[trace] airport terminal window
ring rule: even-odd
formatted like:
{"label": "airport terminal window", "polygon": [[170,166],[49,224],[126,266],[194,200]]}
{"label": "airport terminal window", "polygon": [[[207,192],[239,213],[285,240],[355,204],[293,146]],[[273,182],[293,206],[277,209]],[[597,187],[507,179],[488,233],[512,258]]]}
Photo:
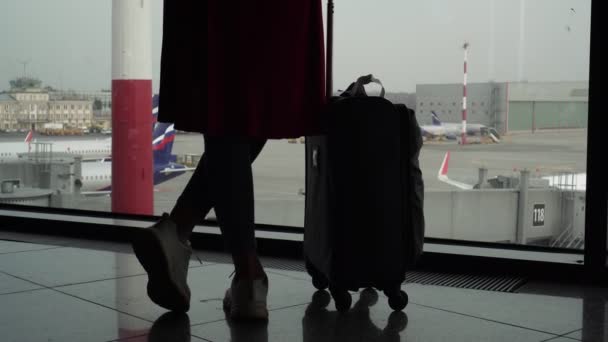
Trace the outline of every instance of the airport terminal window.
{"label": "airport terminal window", "polygon": [[[561,0],[487,2],[447,0],[379,3],[363,0],[353,0],[345,4],[336,3],[334,90],[344,89],[359,76],[371,73],[381,79],[388,93],[409,101],[426,136],[420,159],[425,185],[425,211],[427,215],[427,237],[583,249],[584,245],[584,198],[586,182],[587,128],[590,20],[590,2],[578,2],[574,12]],[[5,132],[0,132],[0,145],[16,146],[12,152],[28,152],[25,136],[33,125],[37,142],[52,142],[52,150],[73,156],[76,149],[87,159],[107,158],[107,139],[112,137],[111,92],[111,62],[112,1],[78,2],[79,9],[93,16],[71,18],[73,26],[25,22],[21,20],[45,9],[47,18],[67,18],[72,9],[59,5],[49,8],[44,0],[21,1],[17,9],[10,5],[18,0],[0,1],[0,20],[10,29],[0,33],[9,38],[3,49],[7,62],[0,66],[0,105],[6,109]],[[270,140],[253,165],[256,202],[256,223],[303,228],[305,159],[303,139]],[[192,172],[161,173],[167,166],[195,167],[204,149],[202,135],[169,130],[156,136],[168,149],[154,161],[154,216],[170,211]],[[163,0],[150,0],[152,95],[159,92]],[[110,183],[111,161],[81,164],[82,193],[107,191]],[[110,212],[112,196],[83,196],[75,201],[49,201],[74,208]],[[40,95],[40,105],[58,111],[47,121],[27,117],[27,99]],[[465,41],[470,43],[467,47],[467,114],[465,142],[461,139]],[[55,185],[74,190],[74,176],[59,177],[66,165],[58,163]],[[76,103],[80,109],[93,110],[84,121],[70,121]],[[437,122],[426,108],[453,101],[450,110],[437,109]],[[2,177],[20,177],[0,164]],[[98,97],[103,105],[99,113],[94,102]],[[29,181],[25,186],[37,187],[39,182]],[[380,56],[369,51],[392,51]],[[572,97],[572,89],[585,90]],[[480,103],[484,110],[471,110]]]}

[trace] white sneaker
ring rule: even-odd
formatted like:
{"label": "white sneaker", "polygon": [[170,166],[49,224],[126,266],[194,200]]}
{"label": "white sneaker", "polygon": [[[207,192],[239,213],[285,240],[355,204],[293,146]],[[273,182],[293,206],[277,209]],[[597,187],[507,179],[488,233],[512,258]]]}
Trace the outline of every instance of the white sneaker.
{"label": "white sneaker", "polygon": [[139,230],[132,243],[135,254],[147,273],[149,278],[147,288],[149,298],[158,305],[173,311],[188,312],[190,304],[190,290],[187,283],[187,276],[190,257],[192,250],[190,246],[180,241],[178,237],[176,225],[170,219],[168,214],[164,213],[160,221],[148,228]]}
{"label": "white sneaker", "polygon": [[268,278],[266,277],[253,280],[253,282],[241,279],[237,282],[233,279],[231,286],[226,292],[223,302],[224,309],[231,319],[251,319],[268,320],[267,302],[268,288]]}

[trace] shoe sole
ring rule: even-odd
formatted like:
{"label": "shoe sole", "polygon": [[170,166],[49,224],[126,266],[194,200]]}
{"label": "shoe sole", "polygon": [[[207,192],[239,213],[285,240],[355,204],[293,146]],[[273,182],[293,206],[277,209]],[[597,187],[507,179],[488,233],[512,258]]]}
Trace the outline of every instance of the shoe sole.
{"label": "shoe sole", "polygon": [[135,255],[148,274],[147,292],[150,299],[158,305],[169,310],[179,312],[187,312],[189,309],[189,295],[181,289],[173,275],[166,251],[161,240],[160,232],[153,229],[146,229],[138,233],[133,243],[133,247]]}

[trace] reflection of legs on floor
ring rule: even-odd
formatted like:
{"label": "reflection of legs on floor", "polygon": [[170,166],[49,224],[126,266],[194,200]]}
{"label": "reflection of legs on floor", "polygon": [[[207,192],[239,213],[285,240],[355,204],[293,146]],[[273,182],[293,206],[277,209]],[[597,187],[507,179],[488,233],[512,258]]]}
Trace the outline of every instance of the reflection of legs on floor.
{"label": "reflection of legs on floor", "polygon": [[228,315],[226,321],[230,330],[230,342],[268,342],[268,321],[236,321],[231,319]]}
{"label": "reflection of legs on floor", "polygon": [[168,341],[181,342],[187,342],[191,341],[189,316],[184,313],[167,312],[158,318],[150,328],[148,340],[150,342],[164,342]]}

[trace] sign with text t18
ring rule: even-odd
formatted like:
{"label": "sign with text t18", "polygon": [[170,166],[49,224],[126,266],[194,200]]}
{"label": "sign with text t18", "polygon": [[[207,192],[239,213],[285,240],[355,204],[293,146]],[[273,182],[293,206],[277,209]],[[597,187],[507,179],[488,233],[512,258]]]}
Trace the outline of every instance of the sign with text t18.
{"label": "sign with text t18", "polygon": [[533,226],[544,226],[545,216],[545,204],[534,204],[533,211]]}

